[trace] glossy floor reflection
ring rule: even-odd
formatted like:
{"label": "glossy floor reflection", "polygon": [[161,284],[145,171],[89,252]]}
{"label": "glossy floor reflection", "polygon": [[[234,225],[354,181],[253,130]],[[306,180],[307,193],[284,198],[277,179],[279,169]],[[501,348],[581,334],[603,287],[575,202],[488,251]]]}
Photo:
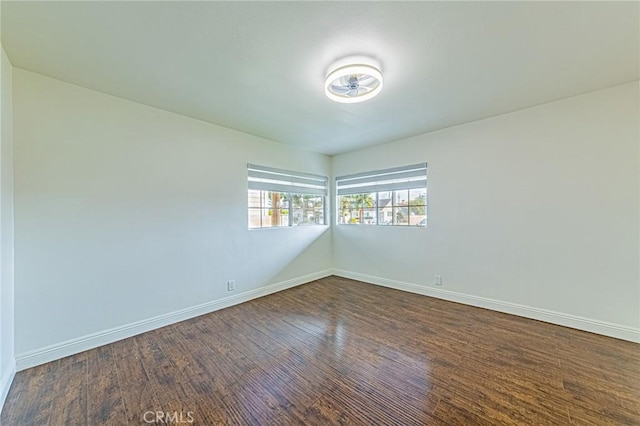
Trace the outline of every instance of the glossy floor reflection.
{"label": "glossy floor reflection", "polygon": [[1,417],[2,425],[94,425],[145,424],[157,416],[202,425],[233,424],[273,425],[278,424],[449,424],[598,424],[640,425],[640,345],[539,322],[335,277],[331,277],[17,373]]}

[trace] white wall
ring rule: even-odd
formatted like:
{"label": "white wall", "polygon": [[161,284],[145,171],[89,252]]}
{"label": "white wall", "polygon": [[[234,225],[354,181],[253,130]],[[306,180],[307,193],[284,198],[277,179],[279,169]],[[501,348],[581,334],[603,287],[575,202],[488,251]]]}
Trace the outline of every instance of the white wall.
{"label": "white wall", "polygon": [[3,49],[1,53],[0,90],[0,222],[0,412],[1,410],[15,372],[14,343],[14,295],[13,262],[13,172],[12,105],[12,67]]}
{"label": "white wall", "polygon": [[[15,68],[14,73],[15,208],[16,348],[19,369],[66,354],[55,350],[62,344],[109,330],[227,297],[226,280],[235,279],[238,294],[276,283],[308,279],[331,269],[331,242],[329,226],[247,230],[247,162],[326,175],[330,174],[330,157],[292,149],[282,144],[120,99]],[[74,346],[74,351],[112,339],[105,338]],[[33,355],[37,357],[20,365],[20,360]]]}
{"label": "white wall", "polygon": [[[336,226],[333,233],[334,266],[349,276],[435,295],[535,317],[589,329],[613,335],[638,340],[640,336],[639,217],[639,145],[640,137],[639,84],[636,82],[524,110],[333,157],[333,175],[341,175],[426,161],[428,165],[428,228],[370,227]],[[443,274],[444,286],[435,288],[434,274]]]}

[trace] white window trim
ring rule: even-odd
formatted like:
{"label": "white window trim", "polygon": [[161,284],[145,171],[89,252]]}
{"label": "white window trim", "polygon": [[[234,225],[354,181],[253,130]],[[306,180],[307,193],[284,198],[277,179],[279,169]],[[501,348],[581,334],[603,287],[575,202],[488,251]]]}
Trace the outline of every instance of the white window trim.
{"label": "white window trim", "polygon": [[[380,170],[371,171],[336,177],[335,180],[336,225],[348,225],[353,226],[351,224],[341,223],[340,197],[345,196],[359,194],[375,193],[375,205],[378,210],[378,197],[380,192],[403,190],[422,189],[427,190],[427,162],[411,165]],[[375,224],[366,224],[379,226],[379,212],[376,210],[375,219]],[[421,226],[399,225],[384,225],[417,228],[426,228],[426,226]],[[427,211],[425,209],[425,220],[428,216]]]}
{"label": "white window trim", "polygon": [[[288,228],[300,226],[327,226],[328,219],[327,212],[328,177],[324,176],[257,165],[249,163],[247,164],[248,174],[248,190],[267,191],[284,193],[288,194],[290,201],[293,195],[309,195],[322,197],[322,213],[323,223],[319,224],[294,225],[290,215],[288,226],[271,226],[249,227],[248,230]],[[289,216],[293,210],[289,202]],[[253,209],[247,205],[247,211]],[[260,210],[264,210],[261,205]]]}

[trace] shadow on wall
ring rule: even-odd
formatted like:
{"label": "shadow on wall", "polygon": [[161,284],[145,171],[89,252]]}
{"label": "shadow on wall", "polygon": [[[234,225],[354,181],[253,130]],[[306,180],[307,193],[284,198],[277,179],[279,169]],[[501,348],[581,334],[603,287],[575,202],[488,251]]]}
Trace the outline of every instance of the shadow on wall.
{"label": "shadow on wall", "polygon": [[[255,288],[322,271],[331,267],[331,256],[330,225],[289,228],[278,228],[251,230],[249,238],[250,242],[247,254],[247,282],[251,283],[250,287]],[[263,268],[251,268],[251,260],[259,258]]]}

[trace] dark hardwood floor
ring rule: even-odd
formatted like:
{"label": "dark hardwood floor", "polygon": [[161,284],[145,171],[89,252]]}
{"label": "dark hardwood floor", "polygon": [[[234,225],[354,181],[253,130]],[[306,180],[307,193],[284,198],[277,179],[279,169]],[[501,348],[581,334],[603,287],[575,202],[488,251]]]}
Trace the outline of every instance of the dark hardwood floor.
{"label": "dark hardwood floor", "polygon": [[490,424],[557,425],[640,425],[640,345],[540,322],[335,277],[331,277],[26,370],[17,373],[1,416],[1,425],[92,425],[196,424],[277,425],[281,424],[452,425]]}

